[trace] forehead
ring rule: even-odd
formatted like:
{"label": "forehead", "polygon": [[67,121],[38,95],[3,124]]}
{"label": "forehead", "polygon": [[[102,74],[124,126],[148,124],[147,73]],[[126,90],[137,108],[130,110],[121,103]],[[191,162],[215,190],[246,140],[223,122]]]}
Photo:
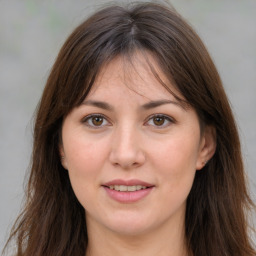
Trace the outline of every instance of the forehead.
{"label": "forehead", "polygon": [[114,94],[125,95],[131,97],[136,95],[152,100],[161,98],[164,99],[175,99],[172,93],[183,99],[182,95],[178,91],[170,80],[166,76],[159,66],[159,65],[155,58],[150,53],[135,53],[131,57],[123,56],[118,56],[102,67],[92,88],[86,98],[92,98],[100,96],[106,98]]}

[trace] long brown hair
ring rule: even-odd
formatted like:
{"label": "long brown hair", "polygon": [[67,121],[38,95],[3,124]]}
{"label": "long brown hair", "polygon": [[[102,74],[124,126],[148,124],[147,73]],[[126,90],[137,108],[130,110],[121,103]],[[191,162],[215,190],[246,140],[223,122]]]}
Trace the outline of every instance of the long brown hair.
{"label": "long brown hair", "polygon": [[62,167],[59,156],[60,134],[63,119],[74,107],[79,106],[90,90],[102,66],[117,56],[131,56],[135,50],[150,52],[156,59],[167,77],[173,81],[185,100],[197,111],[201,124],[215,126],[217,146],[215,155],[201,171],[197,171],[192,189],[188,197],[185,222],[187,243],[189,248],[194,256],[252,256],[256,254],[250,241],[247,215],[253,204],[247,191],[238,133],[232,113],[218,73],[205,47],[195,32],[173,8],[151,3],[140,3],[126,7],[116,6],[107,7],[97,12],[74,30],[61,49],[49,76],[38,108],[34,128],[34,141],[30,176],[26,192],[26,202],[23,211],[14,225],[9,241],[15,239],[16,250],[15,255],[20,256],[59,256],[84,255],[87,247],[87,236],[84,209],[74,195],[67,172]]}

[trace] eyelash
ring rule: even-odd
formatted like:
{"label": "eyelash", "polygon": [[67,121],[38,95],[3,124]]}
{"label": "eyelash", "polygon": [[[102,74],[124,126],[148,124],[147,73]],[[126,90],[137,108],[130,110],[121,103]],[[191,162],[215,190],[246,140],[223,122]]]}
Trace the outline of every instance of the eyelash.
{"label": "eyelash", "polygon": [[105,116],[101,114],[92,114],[90,115],[89,115],[82,119],[82,123],[83,123],[90,128],[97,129],[102,128],[104,126],[110,126],[107,124],[98,126],[91,123],[92,124],[89,124],[90,120],[92,123],[92,119],[95,118],[102,118],[104,123],[104,120],[106,123],[106,120],[109,124],[109,122]]}
{"label": "eyelash", "polygon": [[[159,125],[151,125],[157,128],[158,129],[165,128],[169,126],[170,124],[175,123],[175,120],[169,116],[162,114],[155,114],[153,115],[148,118],[146,123],[150,122],[149,121],[154,119],[155,118],[160,118],[164,119],[164,123],[165,123],[164,125],[157,126]],[[167,120],[168,124],[166,124],[166,122]]]}
{"label": "eyelash", "polygon": [[[108,119],[103,115],[101,114],[91,114],[82,119],[82,123],[83,123],[90,128],[95,129],[99,129],[106,126],[109,126],[109,123]],[[171,123],[175,123],[175,120],[169,116],[161,114],[154,114],[149,117],[145,123],[146,124],[149,126],[152,126],[158,129],[164,128],[168,127]],[[154,124],[150,125],[149,122],[150,121],[154,119],[155,118],[160,118],[164,119],[164,125],[159,125],[159,126]],[[98,126],[92,123],[91,123],[93,118],[101,118],[103,121],[104,122],[102,123],[107,122],[108,124],[102,124]],[[168,122],[166,125],[166,121]]]}

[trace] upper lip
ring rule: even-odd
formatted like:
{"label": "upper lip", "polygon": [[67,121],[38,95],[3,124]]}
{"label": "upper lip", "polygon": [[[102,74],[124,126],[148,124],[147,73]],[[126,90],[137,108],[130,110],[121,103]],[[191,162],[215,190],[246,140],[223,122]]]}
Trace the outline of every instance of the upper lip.
{"label": "upper lip", "polygon": [[139,185],[147,187],[153,187],[154,185],[147,182],[136,179],[125,180],[119,179],[115,179],[113,180],[112,180],[103,184],[103,186],[107,186],[108,187],[112,185],[121,185],[132,186]]}

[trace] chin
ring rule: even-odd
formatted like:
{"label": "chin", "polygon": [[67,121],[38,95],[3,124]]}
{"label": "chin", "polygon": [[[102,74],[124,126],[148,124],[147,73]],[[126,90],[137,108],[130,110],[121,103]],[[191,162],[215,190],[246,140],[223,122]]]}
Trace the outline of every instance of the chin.
{"label": "chin", "polygon": [[138,236],[147,233],[151,230],[155,229],[160,223],[156,223],[152,217],[143,215],[141,213],[140,215],[136,214],[129,214],[125,213],[127,214],[119,214],[112,216],[112,218],[108,220],[105,226],[113,232],[126,236]]}
{"label": "chin", "polygon": [[128,223],[121,223],[120,225],[111,227],[111,231],[117,234],[124,236],[129,236],[131,237],[143,235],[149,231],[151,230],[150,226],[146,225],[139,225]]}

